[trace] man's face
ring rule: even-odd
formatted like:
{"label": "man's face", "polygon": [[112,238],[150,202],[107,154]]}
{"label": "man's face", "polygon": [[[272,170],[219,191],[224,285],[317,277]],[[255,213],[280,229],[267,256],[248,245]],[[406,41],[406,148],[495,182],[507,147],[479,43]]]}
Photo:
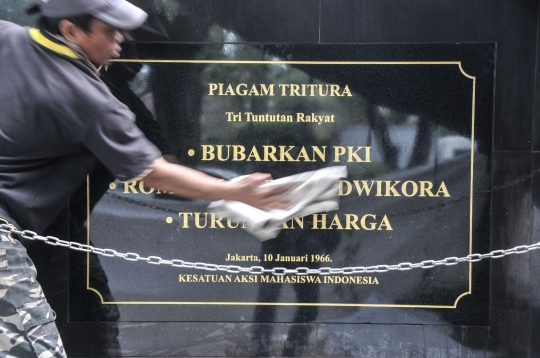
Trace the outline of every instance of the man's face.
{"label": "man's face", "polygon": [[76,44],[80,46],[89,59],[93,64],[98,66],[110,64],[110,60],[113,58],[119,58],[121,50],[120,44],[124,41],[123,35],[115,28],[97,19],[93,19],[90,26],[90,31],[87,33],[80,29],[78,29]]}

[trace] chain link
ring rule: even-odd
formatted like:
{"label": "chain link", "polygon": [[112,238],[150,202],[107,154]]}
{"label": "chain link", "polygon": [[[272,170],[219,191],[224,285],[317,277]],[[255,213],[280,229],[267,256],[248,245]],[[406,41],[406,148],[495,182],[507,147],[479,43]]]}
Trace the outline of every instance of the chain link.
{"label": "chain link", "polygon": [[283,276],[287,274],[304,275],[329,275],[334,274],[347,275],[363,273],[381,273],[391,271],[406,271],[417,268],[429,269],[438,266],[452,266],[464,262],[478,262],[486,258],[496,259],[515,254],[521,254],[540,248],[540,242],[530,245],[523,245],[505,250],[495,250],[485,254],[470,254],[461,258],[455,257],[450,257],[440,260],[425,260],[419,263],[406,262],[393,265],[384,265],[349,267],[340,268],[322,267],[318,269],[311,269],[307,267],[299,267],[295,269],[289,269],[282,267],[267,269],[261,266],[244,267],[233,265],[221,265],[198,262],[193,263],[178,259],[166,260],[158,256],[142,257],[138,254],[130,252],[126,253],[120,253],[112,249],[103,249],[75,242],[69,242],[50,236],[44,237],[27,230],[20,231],[6,224],[0,224],[0,232],[7,235],[16,234],[25,239],[42,241],[49,245],[65,247],[78,251],[92,253],[108,257],[117,257],[129,261],[142,261],[154,265],[164,265],[209,271],[223,271],[229,273],[246,273],[259,275],[266,273],[278,276]]}

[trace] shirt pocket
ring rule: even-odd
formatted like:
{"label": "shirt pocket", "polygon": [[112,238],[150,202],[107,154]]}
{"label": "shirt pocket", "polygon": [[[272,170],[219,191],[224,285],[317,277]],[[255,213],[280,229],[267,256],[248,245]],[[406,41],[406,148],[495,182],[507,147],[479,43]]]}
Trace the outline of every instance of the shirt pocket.
{"label": "shirt pocket", "polygon": [[55,312],[51,308],[47,301],[44,299],[38,301],[25,304],[17,307],[17,312],[21,320],[22,325],[25,331],[35,326],[44,324],[55,320],[56,316]]}

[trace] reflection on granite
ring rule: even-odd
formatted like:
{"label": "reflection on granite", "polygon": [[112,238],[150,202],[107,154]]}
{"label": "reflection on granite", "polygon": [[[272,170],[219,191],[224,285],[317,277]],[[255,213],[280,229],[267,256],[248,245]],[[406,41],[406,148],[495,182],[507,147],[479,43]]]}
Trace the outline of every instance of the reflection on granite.
{"label": "reflection on granite", "polygon": [[470,327],[418,325],[401,326],[393,325],[331,324],[278,324],[222,323],[154,323],[140,323],[120,324],[121,350],[109,350],[109,356],[128,357],[315,357],[405,357],[413,358],[434,357],[468,358],[494,356],[487,349],[487,341],[489,337],[489,327]]}
{"label": "reflection on granite", "polygon": [[[531,287],[538,275],[531,271],[531,257],[523,257],[519,255],[511,255],[501,260],[491,260],[491,295],[498,298],[492,305],[492,315],[498,318],[491,326],[490,334],[493,338],[493,349],[497,349],[503,356],[514,357],[527,357],[532,341],[536,339],[528,334],[531,325],[535,321],[536,305]],[[493,158],[493,186],[503,186],[493,193],[492,202],[493,211],[492,216],[493,225],[492,240],[493,249],[506,248],[532,243],[534,237],[538,238],[538,233],[533,232],[534,205],[533,188],[531,174],[533,166],[531,153],[513,152],[495,152]],[[532,251],[531,256],[538,256],[537,251]],[[502,185],[509,182],[512,185]]]}
{"label": "reflection on granite", "polygon": [[490,353],[485,351],[488,332],[487,327],[463,327],[431,326],[427,325],[419,326],[363,325],[348,325],[342,326],[332,325],[327,328],[323,326],[319,328],[317,352],[319,356],[334,357],[413,357],[417,358],[426,357],[451,357],[455,358],[476,357],[491,357]]}
{"label": "reflection on granite", "polygon": [[319,348],[318,353],[328,357],[361,356],[373,356],[373,354],[393,356],[399,355],[409,357],[422,357],[424,352],[424,331],[422,326],[408,326],[405,332],[401,331],[399,327],[378,325],[354,325],[332,326],[326,327],[323,325],[319,328],[318,337]]}
{"label": "reflection on granite", "polygon": [[[532,183],[534,219],[532,230],[533,235],[532,236],[531,243],[540,242],[540,172],[538,171],[540,168],[540,153],[535,153],[534,155],[533,170],[537,171],[533,174]],[[531,279],[530,316],[530,321],[529,326],[531,331],[530,334],[531,337],[540,337],[540,280],[535,279]],[[532,254],[530,264],[532,273],[536,273],[540,272],[540,255],[536,254]],[[540,357],[540,339],[532,339],[530,343],[531,345],[531,357],[536,355]]]}
{"label": "reflection on granite", "polygon": [[[135,0],[137,5],[142,7],[149,15],[149,21],[155,28],[166,29],[167,37],[165,41],[178,42],[239,41],[246,40],[262,42],[317,42],[319,38],[319,6],[314,6],[311,0],[274,0],[270,2],[262,0],[241,1],[235,0],[208,0],[203,2],[196,0],[185,0],[173,6],[164,1],[142,0]],[[233,30],[234,36],[224,36],[215,30],[217,26]]]}
{"label": "reflection on granite", "polygon": [[310,357],[315,356],[315,328],[313,324],[278,324],[224,323],[138,323],[128,324],[123,323],[119,324],[121,350],[109,352],[113,355],[130,356],[138,357],[143,356],[193,357],[197,356],[244,357],[267,356],[301,356]]}

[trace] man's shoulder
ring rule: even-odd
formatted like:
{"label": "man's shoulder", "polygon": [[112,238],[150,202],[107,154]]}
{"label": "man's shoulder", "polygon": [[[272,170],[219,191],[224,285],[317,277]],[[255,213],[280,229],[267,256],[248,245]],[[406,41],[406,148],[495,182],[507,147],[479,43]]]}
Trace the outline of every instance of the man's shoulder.
{"label": "man's shoulder", "polygon": [[105,113],[112,107],[116,107],[118,103],[116,99],[111,93],[107,86],[96,76],[89,74],[86,69],[81,69],[80,63],[79,66],[73,66],[68,68],[64,68],[64,84],[68,84],[64,88],[64,90],[70,92],[65,95],[78,100],[77,101],[78,106],[89,106],[99,113]]}
{"label": "man's shoulder", "polygon": [[[97,76],[89,74],[87,70],[79,63],[71,66],[54,66],[54,72],[49,73],[57,80],[47,85],[54,89],[54,95],[50,100],[54,103],[53,107],[60,112],[60,116],[67,113],[74,114],[68,116],[64,123],[70,123],[77,126],[106,121],[113,117],[118,120],[117,116],[131,118],[130,113],[126,106],[117,100],[111,93],[109,89]],[[48,71],[53,71],[53,69],[48,69]]]}
{"label": "man's shoulder", "polygon": [[0,38],[8,36],[19,36],[26,33],[28,29],[24,27],[14,23],[2,20],[0,20]]}
{"label": "man's shoulder", "polygon": [[23,28],[23,27],[19,25],[8,21],[2,20],[0,20],[0,28],[5,29],[14,28],[12,29],[19,28]]}
{"label": "man's shoulder", "polygon": [[7,51],[8,53],[21,47],[24,46],[23,43],[27,43],[27,39],[30,39],[28,28],[19,25],[11,22],[5,21],[0,20],[0,50],[3,49]]}

